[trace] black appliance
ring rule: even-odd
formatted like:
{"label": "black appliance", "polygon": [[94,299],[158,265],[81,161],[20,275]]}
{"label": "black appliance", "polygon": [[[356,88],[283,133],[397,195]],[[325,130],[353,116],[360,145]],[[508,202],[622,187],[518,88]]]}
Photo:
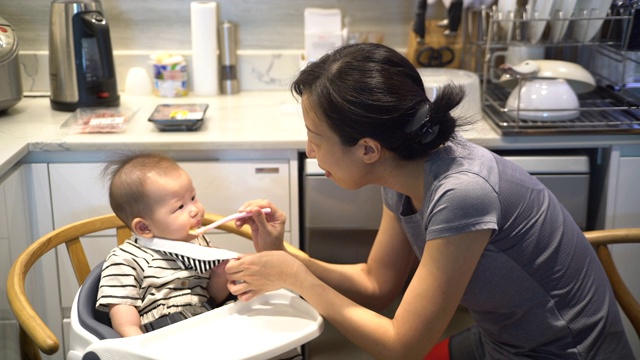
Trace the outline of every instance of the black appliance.
{"label": "black appliance", "polygon": [[49,44],[49,69],[50,73],[51,107],[56,110],[73,111],[80,107],[118,106],[120,98],[118,92],[113,54],[108,23],[103,14],[101,3],[97,0],[53,0],[51,4]]}

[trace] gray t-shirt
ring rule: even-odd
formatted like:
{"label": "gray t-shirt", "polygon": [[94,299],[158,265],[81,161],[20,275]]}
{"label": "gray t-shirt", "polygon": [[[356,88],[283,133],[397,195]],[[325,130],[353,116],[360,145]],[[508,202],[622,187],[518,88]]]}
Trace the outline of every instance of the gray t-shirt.
{"label": "gray t-shirt", "polygon": [[461,304],[468,308],[480,329],[483,357],[489,359],[544,358],[581,359],[632,359],[633,355],[624,333],[616,302],[599,261],[582,232],[556,198],[537,179],[515,164],[459,137],[432,154],[425,163],[425,196],[423,208],[414,213],[409,198],[388,188],[383,188],[383,198],[386,206],[398,216],[418,258],[422,257],[426,241],[482,229],[492,229],[493,234],[483,253],[461,300]]}

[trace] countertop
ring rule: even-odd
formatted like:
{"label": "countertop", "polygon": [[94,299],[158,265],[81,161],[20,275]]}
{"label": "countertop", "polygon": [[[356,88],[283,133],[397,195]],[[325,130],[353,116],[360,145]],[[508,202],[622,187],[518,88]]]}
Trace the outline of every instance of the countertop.
{"label": "countertop", "polygon": [[[271,149],[305,151],[306,133],[299,104],[288,91],[251,91],[229,96],[169,98],[150,96],[140,97],[121,95],[121,106],[138,109],[123,132],[103,134],[74,134],[59,128],[72,113],[51,110],[48,97],[27,97],[0,116],[0,176],[28,154],[35,152],[65,151],[168,150],[206,151],[211,150],[266,150]],[[616,144],[640,144],[640,138],[637,134],[595,135],[500,136],[485,120],[481,120],[461,133],[469,140],[491,149],[538,149],[606,147]],[[204,123],[200,130],[187,132],[160,132],[147,119],[157,105],[161,103],[209,103]]]}

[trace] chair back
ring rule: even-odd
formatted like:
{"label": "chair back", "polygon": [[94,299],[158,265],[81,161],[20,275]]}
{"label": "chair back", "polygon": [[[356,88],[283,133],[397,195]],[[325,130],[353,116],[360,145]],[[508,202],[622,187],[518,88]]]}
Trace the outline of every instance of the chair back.
{"label": "chair back", "polygon": [[[29,271],[40,258],[50,251],[63,244],[65,244],[78,285],[83,285],[91,269],[80,238],[90,234],[109,229],[116,229],[118,246],[131,236],[130,230],[113,213],[80,221],[64,226],[45,235],[30,245],[25,251],[20,254],[11,267],[7,282],[7,295],[9,303],[19,325],[19,336],[21,359],[41,359],[40,351],[51,356],[59,350],[59,340],[36,312],[26,293],[25,286],[25,280]],[[219,230],[229,232],[251,240],[251,232],[247,226],[237,229],[233,223],[227,223],[218,227]],[[222,218],[219,214],[207,213],[203,221],[204,226]]]}
{"label": "chair back", "polygon": [[614,262],[608,245],[617,244],[623,244],[640,243],[640,228],[623,228],[619,229],[615,229],[588,231],[585,234],[590,243],[594,246],[598,257],[602,264],[613,289],[617,301],[635,330],[637,336],[640,338],[640,305],[627,286],[621,276]]}

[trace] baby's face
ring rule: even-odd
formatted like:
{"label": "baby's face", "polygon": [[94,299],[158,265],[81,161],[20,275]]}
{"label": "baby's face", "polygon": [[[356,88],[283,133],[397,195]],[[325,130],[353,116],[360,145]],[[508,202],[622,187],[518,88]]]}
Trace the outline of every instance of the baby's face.
{"label": "baby's face", "polygon": [[205,212],[204,207],[197,197],[191,178],[186,172],[182,170],[169,176],[162,177],[157,175],[152,177],[147,183],[147,190],[153,209],[153,214],[145,218],[148,226],[155,237],[181,241],[190,241],[196,237],[189,234],[189,230],[200,226]]}

